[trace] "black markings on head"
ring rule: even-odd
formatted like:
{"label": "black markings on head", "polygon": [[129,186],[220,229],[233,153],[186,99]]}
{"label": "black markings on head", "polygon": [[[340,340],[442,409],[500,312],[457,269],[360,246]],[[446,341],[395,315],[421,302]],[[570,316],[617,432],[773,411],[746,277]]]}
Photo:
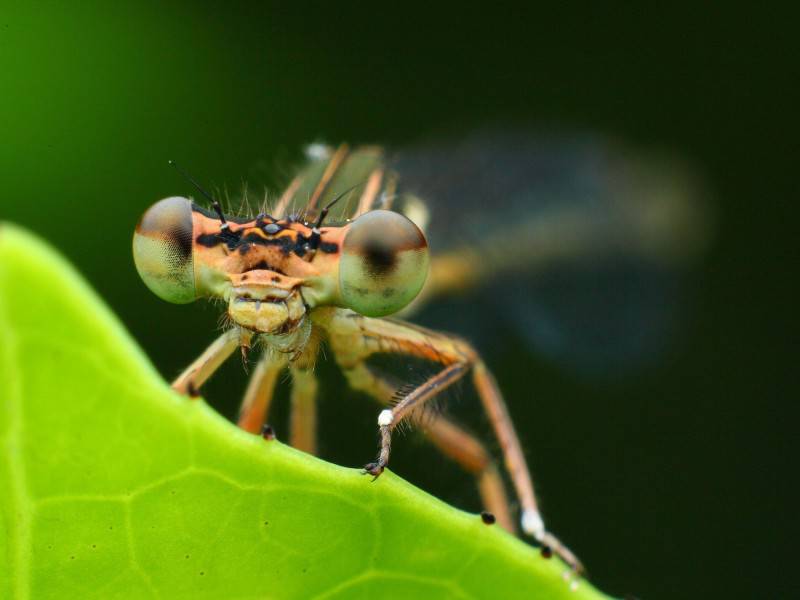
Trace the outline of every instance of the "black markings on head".
{"label": "black markings on head", "polygon": [[484,524],[491,525],[497,521],[495,515],[487,511],[482,511],[480,514],[482,520]]}
{"label": "black markings on head", "polygon": [[187,391],[190,397],[195,398],[199,397],[200,395],[199,391],[194,382],[190,380],[187,384]]}
{"label": "black markings on head", "polygon": [[[254,232],[245,235],[246,229],[235,230],[231,228],[227,228],[216,233],[204,233],[197,236],[194,241],[202,247],[213,248],[224,243],[231,252],[238,249],[241,254],[247,253],[252,246],[277,246],[285,257],[293,253],[301,258],[309,252],[311,236],[306,236],[296,230],[292,235],[285,235],[265,238]],[[257,220],[256,226],[268,235],[273,236],[285,229],[281,224],[275,222],[264,224]],[[181,252],[188,257],[191,252],[191,231],[188,238],[176,236],[176,240],[181,246]],[[339,252],[339,247],[337,243],[323,242],[319,246],[319,250],[325,253],[332,254]],[[193,204],[193,210],[209,217],[214,215],[209,211]],[[242,219],[228,219],[234,224],[243,224],[249,221]]]}
{"label": "black markings on head", "polygon": [[[257,263],[249,268],[249,270],[265,270],[272,271],[281,275],[286,275],[282,270],[275,266],[271,265],[264,260],[262,260]],[[277,282],[281,279],[275,275],[272,279],[273,282]]]}
{"label": "black markings on head", "polygon": [[549,546],[545,545],[544,544],[541,548],[540,552],[542,557],[546,559],[550,559],[551,558],[553,554],[552,550]]}
{"label": "black markings on head", "polygon": [[198,235],[195,241],[198,245],[210,248],[217,247],[215,246],[222,244],[225,240],[218,234],[214,234],[205,233]]}
{"label": "black markings on head", "polygon": [[331,254],[336,253],[340,250],[338,244],[330,242],[321,242],[319,249],[321,252]]}
{"label": "black markings on head", "polygon": [[268,424],[263,424],[261,431],[261,435],[264,440],[270,441],[276,439],[275,431],[272,426]]}

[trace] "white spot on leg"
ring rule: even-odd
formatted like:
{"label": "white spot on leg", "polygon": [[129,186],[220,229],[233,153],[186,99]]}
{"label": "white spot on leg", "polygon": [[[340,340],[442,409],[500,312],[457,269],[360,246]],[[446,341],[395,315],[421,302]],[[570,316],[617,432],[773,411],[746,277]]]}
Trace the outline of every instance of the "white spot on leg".
{"label": "white spot on leg", "polygon": [[393,415],[391,410],[385,409],[379,414],[378,419],[378,425],[382,427],[391,425],[393,421]]}
{"label": "white spot on leg", "polygon": [[540,541],[543,539],[545,532],[544,522],[538,512],[533,510],[525,510],[522,515],[521,522],[522,531]]}

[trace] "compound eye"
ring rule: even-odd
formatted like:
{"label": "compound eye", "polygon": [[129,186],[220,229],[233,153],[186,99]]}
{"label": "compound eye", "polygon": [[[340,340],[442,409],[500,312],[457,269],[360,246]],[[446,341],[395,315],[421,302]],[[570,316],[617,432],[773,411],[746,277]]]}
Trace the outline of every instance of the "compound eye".
{"label": "compound eye", "polygon": [[193,230],[192,205],[188,199],[180,197],[170,197],[157,202],[146,211],[137,225],[133,239],[133,256],[138,273],[148,288],[161,298],[172,303],[189,303],[196,299],[193,258]]}
{"label": "compound eye", "polygon": [[362,215],[351,224],[343,244],[339,270],[340,293],[345,306],[366,316],[384,316],[398,311],[404,307],[419,293],[426,279],[429,263],[428,245],[424,235],[414,223],[399,213],[382,210],[375,210]]}

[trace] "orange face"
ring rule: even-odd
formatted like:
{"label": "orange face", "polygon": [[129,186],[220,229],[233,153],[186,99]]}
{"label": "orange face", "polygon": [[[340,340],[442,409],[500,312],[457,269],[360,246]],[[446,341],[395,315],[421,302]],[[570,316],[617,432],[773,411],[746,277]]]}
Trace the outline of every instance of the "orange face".
{"label": "orange face", "polygon": [[136,228],[133,241],[134,260],[141,277],[152,291],[167,301],[186,304],[200,297],[217,297],[227,302],[229,318],[241,327],[289,343],[310,332],[306,316],[315,307],[327,305],[346,307],[369,316],[381,316],[398,311],[415,297],[423,285],[428,267],[427,243],[423,234],[411,221],[398,213],[380,210],[372,211],[343,226],[314,229],[313,225],[291,219],[276,220],[266,215],[250,220],[232,219],[223,224],[218,216],[181,197],[172,197],[159,201],[146,211]]}

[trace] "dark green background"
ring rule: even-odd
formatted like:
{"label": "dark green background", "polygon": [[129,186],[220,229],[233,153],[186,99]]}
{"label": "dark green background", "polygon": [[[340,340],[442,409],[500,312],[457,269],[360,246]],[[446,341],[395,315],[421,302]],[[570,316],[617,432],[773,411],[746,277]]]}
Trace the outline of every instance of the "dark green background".
{"label": "dark green background", "polygon": [[[786,496],[796,474],[785,440],[793,429],[797,387],[789,384],[790,288],[797,270],[788,271],[796,206],[797,138],[790,135],[797,106],[786,90],[797,83],[795,42],[789,15],[706,10],[702,12],[588,7],[516,9],[488,5],[478,10],[397,4],[387,11],[342,5],[275,7],[256,2],[229,7],[192,3],[0,4],[0,218],[20,222],[50,240],[76,264],[128,326],[166,378],[174,376],[214,335],[218,310],[208,306],[172,306],[158,300],[139,282],[130,257],[130,236],[140,213],[157,198],[191,191],[165,164],[173,157],[214,188],[238,191],[244,179],[262,184],[266,172],[290,164],[300,145],[317,139],[400,144],[441,131],[467,131],[494,121],[607,133],[644,148],[666,150],[688,159],[705,174],[716,202],[717,230],[714,244],[696,276],[685,329],[659,364],[623,380],[595,383],[561,371],[513,343],[488,358],[506,392],[531,458],[549,523],[584,559],[596,584],[608,592],[649,598],[704,597],[749,598],[787,597],[789,548],[781,540],[797,519]],[[323,367],[322,452],[327,459],[357,467],[373,455],[375,406],[342,390],[336,371]],[[478,508],[470,480],[411,436],[399,441],[392,468],[421,486],[463,507]],[[235,360],[208,389],[209,401],[231,414],[245,377]],[[534,398],[522,392],[520,369],[536,382]],[[274,422],[284,431],[280,408]]]}

